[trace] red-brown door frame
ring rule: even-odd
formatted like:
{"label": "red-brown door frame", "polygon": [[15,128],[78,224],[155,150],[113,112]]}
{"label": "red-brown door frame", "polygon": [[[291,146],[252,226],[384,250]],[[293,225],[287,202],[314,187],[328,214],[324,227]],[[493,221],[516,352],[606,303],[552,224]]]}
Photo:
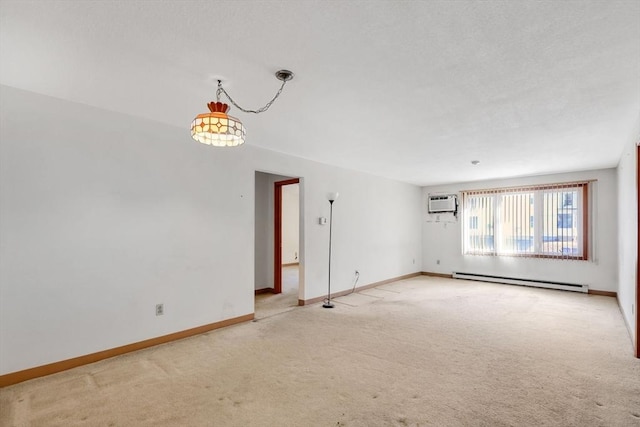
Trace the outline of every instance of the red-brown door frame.
{"label": "red-brown door frame", "polygon": [[299,178],[289,179],[290,180],[279,181],[274,183],[274,282],[273,293],[278,294],[282,292],[282,187],[286,185],[297,184],[299,183]]}
{"label": "red-brown door frame", "polygon": [[634,351],[636,357],[640,359],[640,313],[637,312],[640,310],[640,277],[638,277],[638,256],[640,253],[640,147],[636,147],[636,188],[638,207],[637,205],[636,215],[638,218],[638,228],[636,229],[638,234],[638,247],[636,250],[636,310],[635,308],[636,316],[636,343]]}

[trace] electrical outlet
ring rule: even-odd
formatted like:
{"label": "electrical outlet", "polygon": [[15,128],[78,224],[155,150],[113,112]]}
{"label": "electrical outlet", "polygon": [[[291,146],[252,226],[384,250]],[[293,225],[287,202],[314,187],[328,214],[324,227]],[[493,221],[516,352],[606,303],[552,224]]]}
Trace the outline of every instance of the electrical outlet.
{"label": "electrical outlet", "polygon": [[355,275],[359,276],[359,274],[360,274],[358,270],[355,270]]}
{"label": "electrical outlet", "polygon": [[164,308],[163,304],[156,304],[156,316],[160,316],[164,314]]}
{"label": "electrical outlet", "polygon": [[437,266],[438,265],[440,264],[440,260],[438,259],[436,262]]}

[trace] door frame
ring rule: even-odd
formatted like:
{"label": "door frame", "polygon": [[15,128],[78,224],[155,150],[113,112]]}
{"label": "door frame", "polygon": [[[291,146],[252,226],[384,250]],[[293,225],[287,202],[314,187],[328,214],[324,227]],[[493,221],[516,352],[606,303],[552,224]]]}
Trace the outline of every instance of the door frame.
{"label": "door frame", "polygon": [[299,178],[294,178],[286,180],[274,182],[274,280],[273,293],[278,294],[282,292],[282,187],[286,185],[299,184],[300,180]]}
{"label": "door frame", "polygon": [[638,358],[640,358],[640,313],[637,311],[640,310],[640,278],[638,274],[638,254],[640,254],[640,146],[636,145],[636,200],[638,204],[636,207],[636,215],[638,222],[636,230],[637,234],[637,242],[638,246],[636,249],[636,305],[635,309],[636,317],[636,334],[635,338],[636,340],[634,348],[634,355]]}

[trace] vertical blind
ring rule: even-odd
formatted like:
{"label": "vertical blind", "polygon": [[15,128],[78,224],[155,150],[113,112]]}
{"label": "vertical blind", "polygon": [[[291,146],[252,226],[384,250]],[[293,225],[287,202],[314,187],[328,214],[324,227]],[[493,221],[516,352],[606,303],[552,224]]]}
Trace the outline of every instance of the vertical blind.
{"label": "vertical blind", "polygon": [[489,189],[466,191],[462,193],[464,254],[546,257],[562,259],[588,259],[588,181],[535,186]]}

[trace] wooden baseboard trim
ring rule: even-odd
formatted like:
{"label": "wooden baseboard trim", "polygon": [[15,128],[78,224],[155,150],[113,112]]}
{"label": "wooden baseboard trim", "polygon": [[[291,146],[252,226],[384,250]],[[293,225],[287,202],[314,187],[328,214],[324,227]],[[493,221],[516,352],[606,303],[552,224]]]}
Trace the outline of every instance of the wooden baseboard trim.
{"label": "wooden baseboard trim", "polygon": [[0,387],[4,387],[40,377],[60,372],[77,367],[85,365],[109,358],[165,343],[178,340],[236,324],[252,320],[254,319],[254,313],[245,315],[213,323],[178,332],[154,338],[118,347],[49,364],[3,375],[0,376]]}
{"label": "wooden baseboard trim", "polygon": [[274,288],[263,288],[261,289],[256,289],[255,291],[255,295],[265,294],[268,293],[272,293],[274,292]]}
{"label": "wooden baseboard trim", "polygon": [[453,275],[452,274],[448,274],[429,272],[424,272],[424,271],[420,274],[423,275],[432,277],[447,278],[452,279],[453,277]]}
{"label": "wooden baseboard trim", "polygon": [[292,266],[296,266],[299,265],[299,262],[295,262],[291,263],[286,263],[282,264],[282,267]]}
{"label": "wooden baseboard trim", "polygon": [[605,296],[617,298],[617,292],[609,291],[604,291],[588,289],[588,294],[603,296]]}
{"label": "wooden baseboard trim", "polygon": [[[377,282],[361,286],[355,288],[355,291],[360,291],[372,288],[379,286],[397,281],[419,276],[422,274],[420,272],[416,272]],[[306,300],[298,300],[298,305],[301,306],[309,305],[324,301],[326,298],[327,295],[313,298]],[[350,294],[354,290],[350,289],[345,290],[331,294],[331,298],[334,298]]]}

